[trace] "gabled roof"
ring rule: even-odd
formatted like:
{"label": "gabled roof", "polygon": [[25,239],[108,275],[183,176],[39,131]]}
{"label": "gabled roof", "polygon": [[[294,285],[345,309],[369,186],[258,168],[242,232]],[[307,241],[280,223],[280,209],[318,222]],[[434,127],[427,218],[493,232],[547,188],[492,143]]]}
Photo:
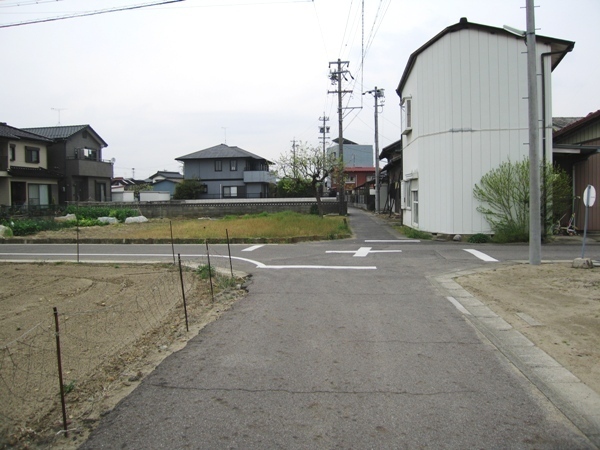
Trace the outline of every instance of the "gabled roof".
{"label": "gabled roof", "polygon": [[582,119],[582,117],[553,117],[552,120],[552,124],[553,132],[555,132],[569,125]]}
{"label": "gabled roof", "polygon": [[249,158],[267,161],[266,159],[247,151],[235,146],[229,146],[225,144],[222,144],[212,147],[182,156],[174,159],[179,161],[182,160],[217,159]]}
{"label": "gabled roof", "polygon": [[44,136],[54,141],[65,140],[85,129],[92,133],[97,140],[105,147],[109,145],[95,132],[91,126],[86,124],[86,125],[57,126],[51,127],[24,128],[24,130]]}
{"label": "gabled roof", "polygon": [[6,138],[10,139],[19,140],[23,139],[32,140],[44,142],[51,142],[51,140],[43,136],[24,130],[20,129],[10,126],[5,123],[0,123],[0,138]]}
{"label": "gabled roof", "polygon": [[584,127],[597,120],[600,120],[600,110],[589,114],[585,117],[570,124],[553,133],[553,138],[561,137],[576,131]]}
{"label": "gabled roof", "polygon": [[[410,56],[400,82],[396,91],[399,96],[402,96],[402,90],[415,63],[419,55],[436,42],[448,34],[465,29],[473,29],[487,32],[491,34],[510,36],[519,39],[524,39],[516,36],[503,28],[468,22],[467,18],[463,17],[459,22],[446,28],[439,33],[414,52]],[[553,71],[567,53],[573,50],[575,42],[542,36],[536,34],[536,42],[550,45],[552,53],[557,52],[551,55],[551,67]]]}
{"label": "gabled roof", "polygon": [[155,177],[163,177],[167,179],[183,179],[183,175],[182,174],[178,172],[164,171],[159,171],[147,178],[151,179]]}

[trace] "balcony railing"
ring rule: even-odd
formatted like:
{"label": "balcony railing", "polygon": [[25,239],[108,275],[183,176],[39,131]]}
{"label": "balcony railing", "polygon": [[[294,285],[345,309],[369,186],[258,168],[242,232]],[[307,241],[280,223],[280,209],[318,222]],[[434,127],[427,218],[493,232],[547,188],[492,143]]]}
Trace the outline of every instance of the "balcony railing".
{"label": "balcony railing", "polygon": [[274,177],[270,172],[266,171],[245,171],[243,175],[245,175],[243,179],[244,183],[271,183],[275,181]]}

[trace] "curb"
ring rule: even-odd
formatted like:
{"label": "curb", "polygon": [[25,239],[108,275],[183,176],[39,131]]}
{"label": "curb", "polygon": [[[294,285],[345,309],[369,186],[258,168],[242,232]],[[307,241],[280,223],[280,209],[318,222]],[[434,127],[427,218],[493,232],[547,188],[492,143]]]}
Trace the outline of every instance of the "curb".
{"label": "curb", "polygon": [[582,381],[504,320],[478,299],[463,288],[454,280],[459,277],[493,270],[488,268],[480,268],[449,273],[427,278],[443,292],[447,300],[451,302],[475,328],[479,331],[530,381],[596,446],[600,449],[600,395],[586,385]]}

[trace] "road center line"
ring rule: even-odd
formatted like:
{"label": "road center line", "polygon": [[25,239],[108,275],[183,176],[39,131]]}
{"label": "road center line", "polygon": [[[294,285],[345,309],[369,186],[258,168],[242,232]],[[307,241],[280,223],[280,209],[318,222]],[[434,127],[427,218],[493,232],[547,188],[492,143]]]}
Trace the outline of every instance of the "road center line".
{"label": "road center line", "polygon": [[410,239],[395,239],[393,240],[365,240],[366,243],[418,243],[422,242],[420,240]]}
{"label": "road center line", "polygon": [[498,260],[493,258],[486,254],[477,250],[469,249],[464,249],[464,251],[465,251],[472,254],[478,258],[484,261],[489,262],[498,262]]}

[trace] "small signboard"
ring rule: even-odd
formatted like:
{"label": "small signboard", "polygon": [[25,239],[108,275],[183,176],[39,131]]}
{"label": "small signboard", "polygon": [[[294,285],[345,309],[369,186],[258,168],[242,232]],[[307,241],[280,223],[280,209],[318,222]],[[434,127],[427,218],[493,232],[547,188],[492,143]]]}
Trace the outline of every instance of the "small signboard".
{"label": "small signboard", "polygon": [[596,191],[593,185],[588,185],[584,191],[583,196],[583,200],[584,204],[586,207],[590,207],[594,205],[596,197]]}

